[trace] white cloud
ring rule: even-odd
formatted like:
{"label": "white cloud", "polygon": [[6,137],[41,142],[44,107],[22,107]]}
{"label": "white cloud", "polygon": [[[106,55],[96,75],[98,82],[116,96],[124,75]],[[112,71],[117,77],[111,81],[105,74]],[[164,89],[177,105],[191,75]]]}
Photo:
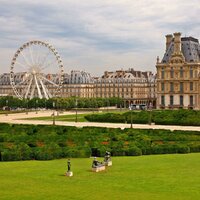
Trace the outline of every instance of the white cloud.
{"label": "white cloud", "polygon": [[158,54],[162,57],[165,47],[165,40],[164,35],[178,31],[181,31],[185,35],[191,35],[195,37],[199,37],[199,28],[200,22],[198,16],[200,9],[200,5],[198,0],[189,1],[187,0],[140,0],[80,0],[36,0],[32,1],[22,0],[16,0],[12,2],[5,0],[0,0],[0,73],[4,72],[10,62],[11,52],[15,52],[20,45],[29,40],[38,39],[46,41],[53,44],[61,55],[66,67],[65,71],[69,72],[70,69],[83,69],[94,74],[102,74],[104,70],[110,69],[114,70],[122,67],[127,68],[135,66],[145,70],[146,69],[155,71],[155,59]]}

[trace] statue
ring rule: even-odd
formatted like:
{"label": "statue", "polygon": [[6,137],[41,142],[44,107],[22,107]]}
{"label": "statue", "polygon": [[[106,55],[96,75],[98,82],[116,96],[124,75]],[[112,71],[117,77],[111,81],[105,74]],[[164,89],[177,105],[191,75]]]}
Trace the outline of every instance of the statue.
{"label": "statue", "polygon": [[104,158],[104,162],[108,162],[111,161],[111,156],[110,152],[106,151]]}
{"label": "statue", "polygon": [[71,163],[69,158],[67,162],[68,166],[68,172],[72,171],[71,170]]}
{"label": "statue", "polygon": [[160,60],[159,56],[157,56],[157,64],[158,64]]}
{"label": "statue", "polygon": [[100,166],[102,163],[96,160],[98,159],[95,157],[94,158],[92,165],[93,168]]}
{"label": "statue", "polygon": [[106,151],[104,158],[104,162],[106,166],[112,166],[111,156],[110,152]]}
{"label": "statue", "polygon": [[92,170],[93,172],[97,172],[105,170],[105,166],[104,163],[97,161],[96,157],[95,156],[92,164]]}
{"label": "statue", "polygon": [[69,177],[73,176],[73,172],[71,170],[71,163],[70,159],[68,159],[67,164],[68,169],[66,173],[64,174]]}

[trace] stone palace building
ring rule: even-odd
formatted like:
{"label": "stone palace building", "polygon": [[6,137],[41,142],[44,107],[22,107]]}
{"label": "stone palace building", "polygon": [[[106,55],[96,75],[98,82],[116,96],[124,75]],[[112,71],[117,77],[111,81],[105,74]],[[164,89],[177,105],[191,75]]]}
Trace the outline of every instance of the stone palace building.
{"label": "stone palace building", "polygon": [[[107,71],[100,77],[92,77],[89,73],[81,71],[77,71],[73,70],[70,74],[64,74],[64,79],[60,95],[62,97],[81,97],[86,98],[99,97],[103,98],[118,97],[122,98],[124,101],[124,106],[128,107],[130,104],[141,105],[146,105],[148,106],[151,102],[154,107],[156,106],[156,89],[155,74],[149,71],[145,72],[139,71],[135,71],[133,68],[128,70],[120,70],[112,72]],[[10,76],[9,72],[4,74],[0,75],[0,96],[14,95],[13,89],[10,85]],[[22,82],[27,73],[23,72],[21,73],[17,73],[15,78],[16,82]],[[51,79],[56,79],[56,75],[47,75],[46,78]],[[52,95],[54,88],[49,88]],[[20,89],[23,90],[23,85]]]}
{"label": "stone palace building", "polygon": [[157,72],[157,108],[166,109],[176,109],[180,108],[189,109],[200,109],[200,46],[199,42],[196,38],[190,37],[181,37],[181,33],[175,33],[172,35],[166,35],[166,50],[163,58],[160,62],[158,57],[157,62],[157,66],[156,64]]}

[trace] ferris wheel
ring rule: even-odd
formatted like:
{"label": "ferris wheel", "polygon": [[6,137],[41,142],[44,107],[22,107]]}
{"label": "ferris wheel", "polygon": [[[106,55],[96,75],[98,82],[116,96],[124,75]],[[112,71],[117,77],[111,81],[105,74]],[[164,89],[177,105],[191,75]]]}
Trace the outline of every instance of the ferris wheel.
{"label": "ferris wheel", "polygon": [[44,98],[48,99],[53,97],[58,96],[62,86],[63,80],[63,63],[58,53],[55,48],[51,45],[47,43],[40,41],[29,41],[21,46],[16,52],[12,60],[10,68],[10,82],[16,96],[21,99],[25,98],[26,99],[31,99],[37,97],[41,99]]}

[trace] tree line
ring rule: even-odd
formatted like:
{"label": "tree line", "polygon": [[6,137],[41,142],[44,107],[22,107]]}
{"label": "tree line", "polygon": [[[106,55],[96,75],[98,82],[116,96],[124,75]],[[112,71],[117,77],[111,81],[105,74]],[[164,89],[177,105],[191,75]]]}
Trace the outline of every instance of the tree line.
{"label": "tree line", "polygon": [[8,96],[4,97],[0,97],[0,109],[6,108],[13,109],[22,108],[26,109],[30,109],[34,108],[36,109],[40,108],[53,109],[62,109],[83,108],[97,108],[101,107],[118,106],[118,107],[123,106],[123,100],[120,98],[115,97],[107,98],[83,98],[75,97],[63,98],[57,97],[59,98],[42,99],[38,98],[28,99],[19,99],[15,97],[11,96]]}

